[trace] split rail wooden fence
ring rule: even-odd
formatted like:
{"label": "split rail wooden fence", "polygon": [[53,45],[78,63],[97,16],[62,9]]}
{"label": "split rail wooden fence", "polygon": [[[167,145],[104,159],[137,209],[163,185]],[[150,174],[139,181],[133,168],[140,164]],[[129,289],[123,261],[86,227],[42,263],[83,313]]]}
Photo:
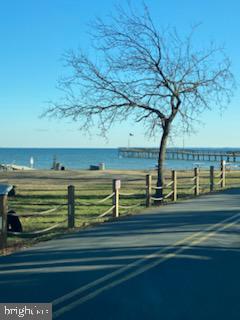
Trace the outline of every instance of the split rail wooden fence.
{"label": "split rail wooden fence", "polygon": [[[226,187],[226,169],[225,162],[222,160],[220,168],[216,170],[212,165],[209,171],[202,171],[206,175],[201,175],[199,168],[195,168],[190,175],[185,176],[174,170],[171,172],[171,176],[166,179],[166,183],[161,187],[163,196],[157,197],[157,192],[160,187],[156,187],[156,182],[150,174],[146,175],[145,186],[142,187],[140,196],[139,190],[134,192],[124,192],[121,187],[121,181],[115,178],[112,183],[112,192],[105,197],[97,201],[89,202],[82,201],[80,197],[75,195],[75,187],[72,185],[68,186],[67,193],[67,201],[50,209],[41,211],[41,212],[18,214],[18,216],[22,221],[26,218],[49,217],[54,218],[59,217],[58,213],[60,209],[65,211],[65,215],[60,215],[64,219],[44,229],[27,232],[19,232],[7,231],[6,216],[8,206],[6,197],[0,197],[0,215],[2,223],[1,238],[1,248],[6,245],[7,236],[30,237],[40,236],[50,232],[57,228],[64,228],[72,229],[76,227],[75,221],[81,218],[76,212],[76,207],[80,208],[80,213],[83,207],[107,204],[109,208],[100,214],[97,218],[103,218],[111,215],[114,219],[120,217],[120,212],[124,211],[133,210],[138,207],[149,207],[157,203],[162,203],[168,201],[177,201],[178,197],[182,195],[182,190],[189,196],[197,196],[203,192],[212,192]],[[140,201],[131,205],[124,205],[122,199],[137,197]],[[231,173],[231,180],[238,177]],[[227,186],[231,187],[230,182]],[[108,204],[110,199],[111,205]]]}

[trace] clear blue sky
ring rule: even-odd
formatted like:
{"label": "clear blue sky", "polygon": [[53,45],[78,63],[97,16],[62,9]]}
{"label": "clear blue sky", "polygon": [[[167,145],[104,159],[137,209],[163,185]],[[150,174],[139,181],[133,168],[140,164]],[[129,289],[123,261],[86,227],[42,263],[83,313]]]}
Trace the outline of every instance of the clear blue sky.
{"label": "clear blue sky", "polygon": [[[0,37],[1,41],[0,58],[0,105],[1,115],[0,138],[0,147],[111,147],[126,146],[129,132],[133,132],[135,136],[131,140],[131,144],[137,146],[153,146],[158,145],[158,141],[145,139],[141,126],[134,126],[128,123],[121,127],[121,135],[117,125],[109,134],[109,138],[107,142],[94,131],[91,139],[79,131],[76,123],[38,118],[47,105],[47,101],[56,99],[60,94],[56,89],[56,80],[64,71],[61,57],[65,50],[81,47],[85,48],[89,47],[89,37],[87,33],[87,23],[97,16],[104,17],[114,8],[115,0],[90,0],[86,1],[76,0],[0,0]],[[213,40],[220,44],[225,44],[227,53],[232,60],[234,73],[238,82],[240,74],[240,50],[239,39],[240,21],[239,17],[240,7],[240,0],[180,0],[165,1],[161,0],[146,0],[155,20],[160,26],[175,25],[180,32],[186,30],[193,24],[201,22],[202,26],[199,30],[199,39],[205,43],[209,40]],[[233,100],[226,111],[221,116],[217,108],[210,112],[203,113],[202,120],[205,124],[198,127],[197,133],[184,139],[187,146],[231,146],[240,147],[240,93],[238,89]],[[171,144],[182,146],[183,140],[181,136]],[[138,0],[131,0],[136,7],[142,3]]]}

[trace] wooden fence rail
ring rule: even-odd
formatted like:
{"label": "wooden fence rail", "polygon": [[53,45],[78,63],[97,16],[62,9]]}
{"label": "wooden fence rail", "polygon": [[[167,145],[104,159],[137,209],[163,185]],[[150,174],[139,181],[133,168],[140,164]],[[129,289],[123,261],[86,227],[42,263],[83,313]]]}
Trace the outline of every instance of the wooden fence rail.
{"label": "wooden fence rail", "polygon": [[[67,222],[67,228],[70,229],[75,228],[75,220],[79,219],[75,211],[76,207],[105,205],[110,207],[104,212],[97,217],[102,218],[112,213],[112,218],[119,218],[121,210],[125,211],[131,209],[141,206],[150,207],[155,200],[176,202],[179,194],[182,189],[187,191],[187,194],[196,196],[200,195],[200,191],[203,186],[208,187],[210,192],[212,192],[218,188],[224,188],[226,185],[226,170],[225,161],[221,162],[220,170],[215,170],[214,166],[210,166],[209,175],[200,175],[200,171],[198,167],[193,169],[192,176],[183,176],[175,170],[172,171],[170,179],[168,179],[168,183],[161,187],[163,196],[161,199],[154,196],[159,188],[153,182],[153,177],[149,174],[146,175],[145,186],[144,195],[140,195],[139,191],[128,193],[121,191],[121,181],[115,178],[112,182],[112,193],[101,200],[88,203],[81,201],[75,193],[75,187],[72,185],[68,186],[67,193],[67,202],[50,209],[42,211],[42,212],[19,214],[19,217],[26,218],[31,218],[43,216],[46,217],[56,217],[60,207],[67,207],[65,220],[43,230],[28,232],[8,232],[8,235],[22,236],[27,235],[31,235],[36,236],[53,229],[66,222]],[[6,246],[7,210],[7,196],[0,196],[0,248]],[[144,203],[141,202],[133,205],[122,205],[122,197],[135,197],[135,200],[142,197],[144,199]],[[109,201],[112,201],[112,205],[109,205]],[[201,183],[204,179],[205,184]],[[184,186],[184,181],[187,181]],[[206,185],[206,179],[208,182]]]}
{"label": "wooden fence rail", "polygon": [[[194,168],[193,173],[193,177],[189,177],[185,176],[178,177],[177,171],[173,170],[171,176],[170,182],[162,187],[163,191],[167,190],[171,185],[171,191],[162,197],[164,199],[158,199],[163,201],[170,198],[173,202],[177,201],[179,189],[183,189],[179,181],[187,178],[191,184],[190,188],[187,187],[183,188],[193,193],[194,196],[198,196],[200,193],[200,189],[203,185],[200,182],[200,178],[209,179],[209,191],[212,192],[216,190],[216,186],[220,186],[220,188],[224,188],[226,185],[226,170],[225,161],[221,161],[220,173],[216,174],[214,173],[216,172],[214,166],[210,166],[209,175],[204,177],[200,176],[200,172],[199,168]],[[159,198],[155,198],[153,194],[153,190],[159,189],[153,186],[153,180],[151,175],[146,175],[146,207],[150,207],[152,203],[151,200],[156,200]],[[218,177],[219,181],[217,183],[216,180]]]}

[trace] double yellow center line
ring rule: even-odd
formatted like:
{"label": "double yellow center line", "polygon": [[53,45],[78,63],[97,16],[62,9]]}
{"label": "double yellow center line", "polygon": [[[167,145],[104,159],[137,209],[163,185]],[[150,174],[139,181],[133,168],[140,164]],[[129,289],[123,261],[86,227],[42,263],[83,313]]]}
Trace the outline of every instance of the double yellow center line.
{"label": "double yellow center line", "polygon": [[[52,301],[53,307],[55,310],[58,305],[63,303],[90,289],[93,289],[93,291],[82,296],[53,312],[53,318],[56,319],[61,315],[73,309],[83,303],[94,298],[103,292],[112,288],[154,267],[174,257],[193,246],[201,243],[212,237],[218,232],[222,231],[240,222],[240,213],[238,213],[213,225],[206,228],[202,231],[194,233],[190,236],[184,238],[171,245],[156,251],[141,258],[102,277],[88,284],[74,290]],[[115,280],[113,278],[128,271],[127,275],[123,275]],[[96,288],[99,284],[103,284],[100,288]],[[169,253],[171,249],[175,249],[174,252]],[[106,284],[107,281],[113,279],[110,283]],[[141,266],[144,262],[145,264]]]}

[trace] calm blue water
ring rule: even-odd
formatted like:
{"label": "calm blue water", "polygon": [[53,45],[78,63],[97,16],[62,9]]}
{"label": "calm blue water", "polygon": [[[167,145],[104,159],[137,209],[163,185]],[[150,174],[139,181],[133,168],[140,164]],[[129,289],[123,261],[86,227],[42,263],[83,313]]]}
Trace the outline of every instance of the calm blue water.
{"label": "calm blue water", "polygon": [[[30,166],[30,158],[33,157],[34,161],[34,167],[37,169],[50,169],[52,165],[54,156],[57,158],[57,161],[62,163],[67,169],[88,169],[90,165],[98,164],[103,161],[106,165],[106,169],[149,169],[154,168],[156,164],[156,160],[152,159],[142,159],[118,158],[118,149],[87,149],[79,148],[80,149],[61,148],[0,148],[0,164],[13,164]],[[196,162],[190,161],[170,160],[166,162],[166,167],[170,169],[184,169],[196,167]],[[211,165],[219,166],[219,161],[218,163],[203,161],[199,161],[200,167],[208,167]],[[227,149],[214,149],[217,150],[229,150]],[[233,150],[240,150],[236,148]]]}

